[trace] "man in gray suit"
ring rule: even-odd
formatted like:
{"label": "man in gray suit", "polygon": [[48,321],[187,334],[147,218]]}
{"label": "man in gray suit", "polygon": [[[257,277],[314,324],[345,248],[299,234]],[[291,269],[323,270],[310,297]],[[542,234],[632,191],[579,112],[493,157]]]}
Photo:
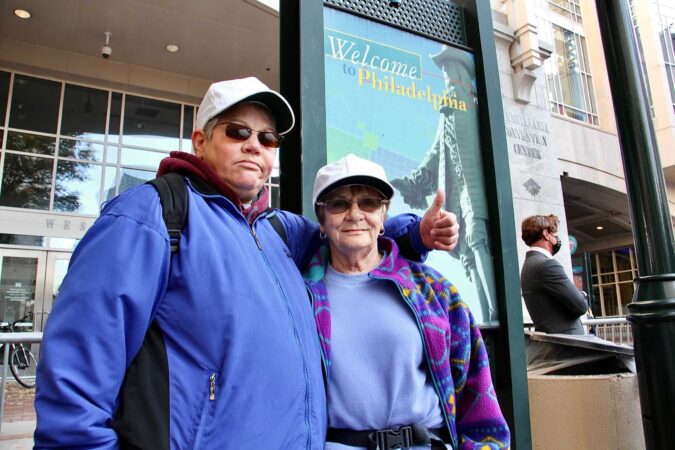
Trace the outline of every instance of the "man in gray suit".
{"label": "man in gray suit", "polygon": [[588,311],[588,303],[582,291],[578,290],[567,276],[561,264],[553,258],[561,246],[561,241],[556,234],[559,221],[555,215],[536,215],[527,218],[522,222],[521,235],[523,240],[530,248],[526,254],[526,258],[521,271],[521,285],[522,293],[526,306],[535,326],[535,330],[549,333],[572,334],[586,334],[579,318]]}

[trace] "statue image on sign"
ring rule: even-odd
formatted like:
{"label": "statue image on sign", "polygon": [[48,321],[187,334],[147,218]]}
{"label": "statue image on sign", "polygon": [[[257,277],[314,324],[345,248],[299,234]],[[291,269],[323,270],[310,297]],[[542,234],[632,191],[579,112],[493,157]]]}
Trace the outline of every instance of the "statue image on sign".
{"label": "statue image on sign", "polygon": [[[438,188],[445,189],[446,197],[446,209],[455,213],[460,221],[460,240],[458,245],[450,254],[461,262],[466,274],[476,287],[484,322],[490,322],[497,319],[494,307],[494,275],[489,238],[488,212],[483,179],[483,170],[478,139],[478,125],[475,101],[474,72],[474,61],[469,53],[443,45],[441,51],[429,57],[442,71],[448,100],[440,109],[437,132],[429,150],[420,165],[408,175],[390,181],[401,194],[404,202],[412,208],[425,210],[428,206],[428,198],[432,198]],[[458,101],[474,103],[470,108],[457,108]]]}

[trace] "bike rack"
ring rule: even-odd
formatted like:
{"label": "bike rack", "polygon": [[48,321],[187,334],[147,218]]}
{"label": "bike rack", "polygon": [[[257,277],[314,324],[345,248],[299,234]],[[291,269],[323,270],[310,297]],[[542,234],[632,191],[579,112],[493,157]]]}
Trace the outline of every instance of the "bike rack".
{"label": "bike rack", "polygon": [[5,397],[9,358],[10,345],[6,344],[17,343],[41,343],[43,332],[12,332],[10,333],[0,333],[0,344],[5,344],[3,354],[3,363],[2,378],[0,384],[0,432],[2,428],[2,421],[4,414]]}

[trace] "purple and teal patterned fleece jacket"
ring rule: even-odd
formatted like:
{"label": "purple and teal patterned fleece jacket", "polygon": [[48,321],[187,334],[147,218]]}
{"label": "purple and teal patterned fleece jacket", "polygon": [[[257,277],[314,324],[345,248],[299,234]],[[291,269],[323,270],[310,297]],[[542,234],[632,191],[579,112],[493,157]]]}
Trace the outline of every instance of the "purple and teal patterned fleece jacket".
{"label": "purple and teal patterned fleece jacket", "polygon": [[[378,242],[379,251],[385,255],[379,266],[369,273],[369,277],[391,281],[397,286],[402,298],[412,310],[416,318],[425,349],[425,353],[436,391],[441,402],[444,419],[453,441],[453,449],[510,449],[510,432],[499,406],[491,378],[488,357],[479,329],[467,305],[462,301],[456,288],[445,277],[426,265],[409,261],[399,256],[399,250],[395,243],[387,238],[380,238]],[[330,382],[331,356],[331,327],[330,304],[323,280],[329,258],[329,248],[325,244],[313,257],[304,274],[305,281],[311,298],[318,330],[327,379]]]}

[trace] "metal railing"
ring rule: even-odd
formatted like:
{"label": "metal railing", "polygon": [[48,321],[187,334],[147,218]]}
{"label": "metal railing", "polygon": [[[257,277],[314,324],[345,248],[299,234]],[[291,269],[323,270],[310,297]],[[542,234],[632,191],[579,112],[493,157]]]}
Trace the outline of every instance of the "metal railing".
{"label": "metal railing", "polygon": [[[592,319],[582,318],[581,321],[586,328],[587,332],[594,334],[598,337],[615,343],[632,347],[633,343],[632,328],[625,317],[606,317]],[[532,322],[525,322],[523,327],[527,330],[534,331],[534,326]]]}
{"label": "metal railing", "polygon": [[588,319],[582,319],[582,324],[586,326],[597,336],[603,339],[619,344],[633,346],[633,341],[632,330],[630,325],[625,317],[604,317],[606,318]]}
{"label": "metal railing", "polygon": [[4,344],[2,378],[0,384],[0,431],[1,431],[5,402],[7,377],[9,368],[9,354],[12,346],[8,344],[20,343],[29,344],[42,342],[43,332],[11,332],[9,333],[0,333],[0,344]]}

